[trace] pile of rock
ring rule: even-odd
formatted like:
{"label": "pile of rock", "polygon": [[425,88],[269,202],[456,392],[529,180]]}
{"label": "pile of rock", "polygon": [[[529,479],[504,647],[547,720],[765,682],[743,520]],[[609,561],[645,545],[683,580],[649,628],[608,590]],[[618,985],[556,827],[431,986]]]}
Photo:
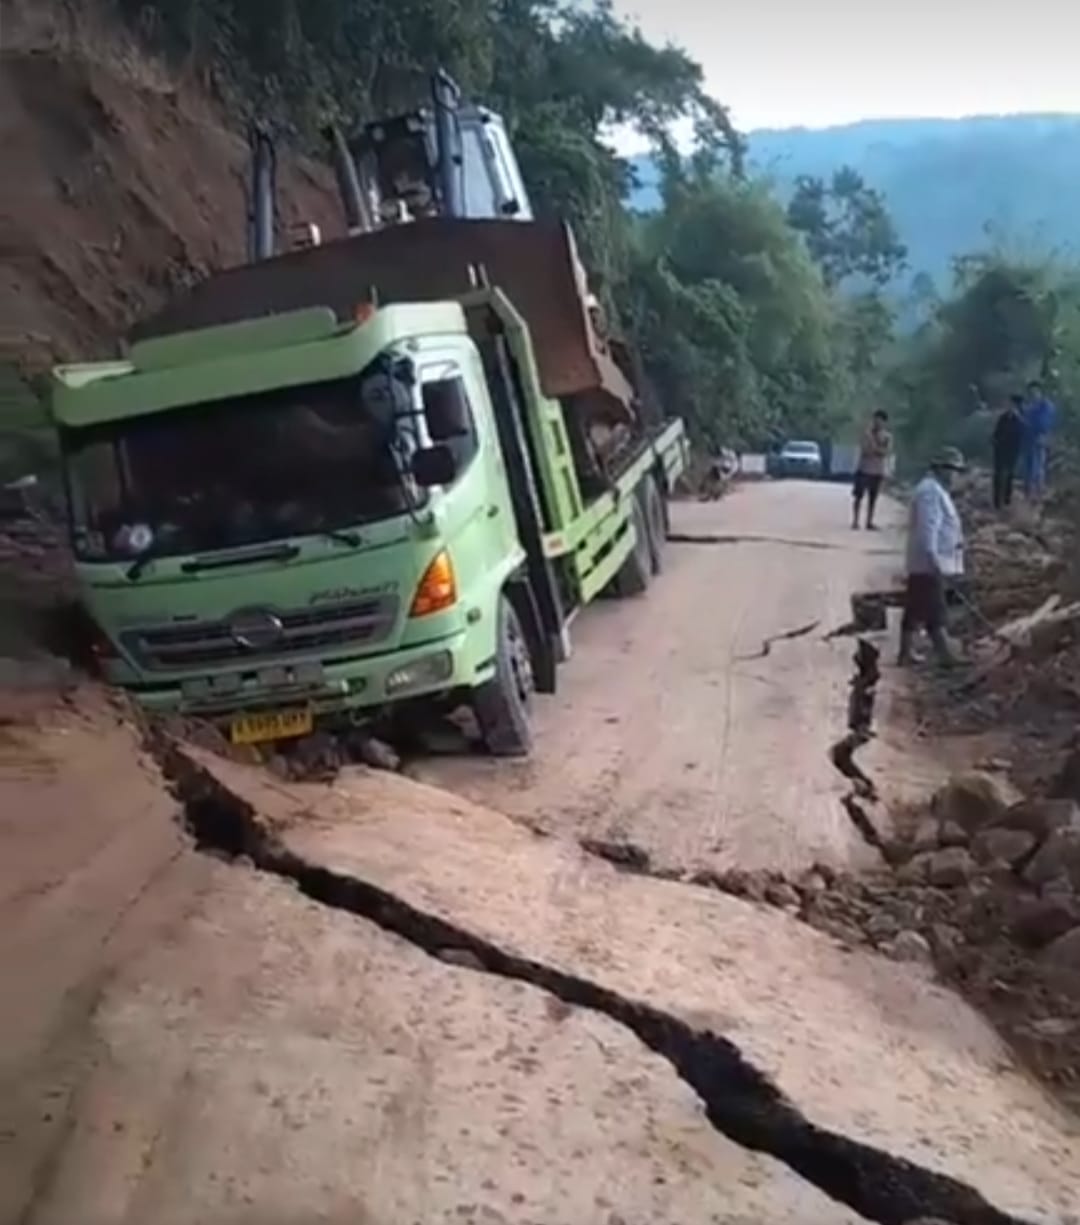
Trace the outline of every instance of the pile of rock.
{"label": "pile of rock", "polygon": [[1080,808],[1071,797],[1021,799],[1007,785],[987,774],[969,773],[950,780],[933,798],[930,812],[894,850],[900,862],[896,880],[901,884],[964,890],[969,901],[995,891],[1000,894],[994,908],[1009,925],[1000,935],[1013,938],[1022,948],[1037,953],[1049,979],[1080,995]]}

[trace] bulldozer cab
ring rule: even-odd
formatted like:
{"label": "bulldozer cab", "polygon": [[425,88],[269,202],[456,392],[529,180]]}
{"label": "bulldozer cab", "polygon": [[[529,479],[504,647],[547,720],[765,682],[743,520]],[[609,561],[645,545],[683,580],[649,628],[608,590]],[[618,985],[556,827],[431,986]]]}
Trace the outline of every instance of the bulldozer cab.
{"label": "bulldozer cab", "polygon": [[441,72],[431,79],[431,105],[370,123],[350,140],[331,139],[340,182],[354,177],[369,224],[361,228],[374,229],[426,218],[531,220],[533,215],[521,172],[501,116],[483,107],[463,104],[456,84]]}

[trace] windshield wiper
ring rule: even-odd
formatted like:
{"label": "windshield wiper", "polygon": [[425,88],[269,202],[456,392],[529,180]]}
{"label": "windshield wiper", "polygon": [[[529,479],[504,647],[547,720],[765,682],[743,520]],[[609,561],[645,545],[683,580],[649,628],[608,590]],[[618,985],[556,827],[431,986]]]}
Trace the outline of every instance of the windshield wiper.
{"label": "windshield wiper", "polygon": [[128,568],[126,572],[126,578],[130,581],[138,581],[148,565],[156,559],[156,554],[152,547],[146,550],[135,559]]}
{"label": "windshield wiper", "polygon": [[272,560],[288,561],[298,557],[301,551],[298,546],[289,544],[280,544],[261,549],[207,555],[191,559],[181,565],[181,571],[188,574],[202,571],[220,569]]}
{"label": "windshield wiper", "polygon": [[352,548],[359,548],[363,543],[363,538],[358,532],[342,529],[320,529],[317,534],[322,537],[333,542]]}

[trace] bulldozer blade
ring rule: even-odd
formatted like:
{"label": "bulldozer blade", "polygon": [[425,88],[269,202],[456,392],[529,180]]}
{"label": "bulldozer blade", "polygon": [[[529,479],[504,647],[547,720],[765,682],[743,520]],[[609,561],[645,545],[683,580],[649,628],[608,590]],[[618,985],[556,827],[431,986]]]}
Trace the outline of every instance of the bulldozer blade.
{"label": "bulldozer blade", "polygon": [[473,292],[477,267],[483,269],[490,284],[502,290],[529,325],[543,392],[553,399],[598,392],[612,420],[634,421],[636,393],[633,384],[596,335],[586,308],[586,277],[569,228],[564,223],[432,218],[356,236],[216,274],[133,329],[135,340],[241,321],[313,306],[328,306],[342,320],[351,319],[358,300],[373,289],[379,303],[449,300]]}

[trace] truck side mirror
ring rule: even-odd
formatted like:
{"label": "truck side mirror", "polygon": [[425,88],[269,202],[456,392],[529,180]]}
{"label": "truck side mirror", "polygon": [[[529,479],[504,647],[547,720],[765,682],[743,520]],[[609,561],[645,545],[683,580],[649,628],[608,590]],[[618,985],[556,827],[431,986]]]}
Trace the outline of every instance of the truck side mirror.
{"label": "truck side mirror", "polygon": [[419,487],[428,488],[452,484],[457,474],[457,464],[453,453],[449,447],[442,445],[417,450],[412,457],[411,466],[413,476]]}

